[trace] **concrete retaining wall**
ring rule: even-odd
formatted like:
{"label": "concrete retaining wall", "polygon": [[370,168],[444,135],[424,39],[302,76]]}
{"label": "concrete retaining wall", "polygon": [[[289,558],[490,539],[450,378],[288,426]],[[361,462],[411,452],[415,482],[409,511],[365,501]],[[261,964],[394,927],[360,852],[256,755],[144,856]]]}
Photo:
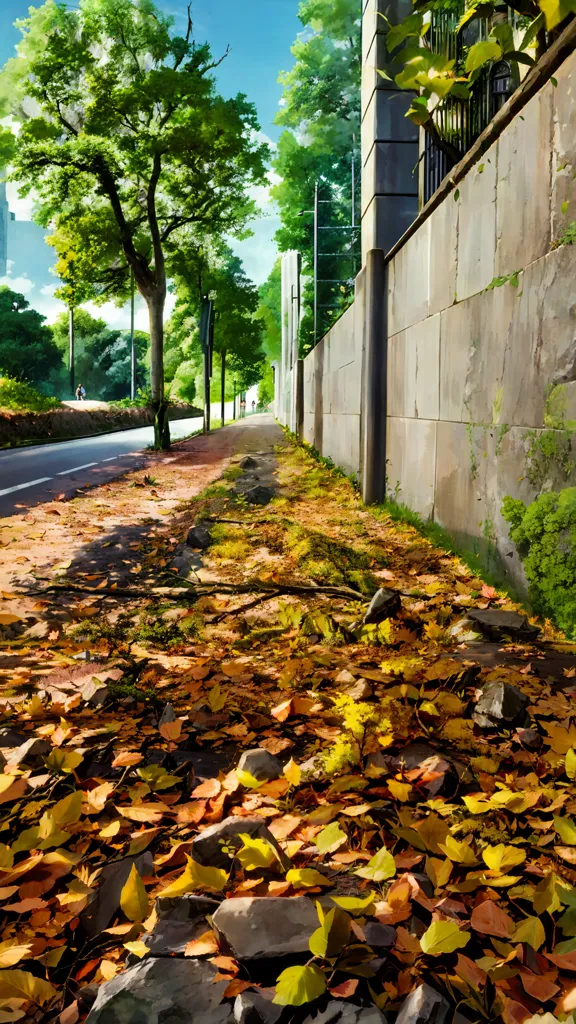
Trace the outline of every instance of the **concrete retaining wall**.
{"label": "concrete retaining wall", "polygon": [[[149,425],[155,421],[152,409],[145,407],[136,407],[125,409],[112,406],[106,409],[83,409],[80,403],[78,408],[65,406],[44,412],[15,412],[3,410],[0,414],[0,445],[15,445],[21,442],[52,439],[56,440],[71,439],[111,431]],[[169,413],[170,420],[174,420],[202,416],[203,412],[194,406],[171,406]]]}

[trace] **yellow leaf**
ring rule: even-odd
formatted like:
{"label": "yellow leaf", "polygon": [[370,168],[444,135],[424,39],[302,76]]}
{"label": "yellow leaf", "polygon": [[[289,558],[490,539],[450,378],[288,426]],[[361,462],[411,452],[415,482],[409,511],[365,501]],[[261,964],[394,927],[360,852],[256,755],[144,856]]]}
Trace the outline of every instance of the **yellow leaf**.
{"label": "yellow leaf", "polygon": [[301,868],[299,869],[290,869],[286,875],[286,881],[292,884],[295,888],[321,886],[332,886],[334,883],[317,870],[309,868]]}
{"label": "yellow leaf", "polygon": [[338,822],[334,821],[321,830],[313,840],[320,854],[335,852],[341,845],[347,842],[347,836]]}
{"label": "yellow leaf", "polygon": [[273,1002],[278,1005],[287,1005],[300,1006],[316,999],[326,991],[327,984],[325,974],[316,966],[295,966],[285,969],[277,979],[276,992]]}
{"label": "yellow leaf", "polygon": [[472,866],[478,863],[476,855],[468,843],[456,841],[452,836],[447,836],[445,843],[439,843],[439,848],[451,861],[468,866]]}
{"label": "yellow leaf", "polygon": [[120,901],[121,908],[128,919],[134,922],[140,922],[144,920],[148,913],[149,902],[145,888],[140,875],[134,863],[132,865],[131,872],[121,892]]}
{"label": "yellow leaf", "polygon": [[58,994],[56,989],[49,983],[23,970],[0,970],[0,998],[7,999],[13,998],[26,999],[40,1006],[50,1003]]}
{"label": "yellow leaf", "polygon": [[402,802],[406,802],[411,796],[413,789],[412,785],[393,780],[388,780],[387,785],[393,797]]}
{"label": "yellow leaf", "polygon": [[100,962],[100,972],[103,978],[107,981],[112,979],[117,974],[120,966],[111,961],[105,959]]}
{"label": "yellow leaf", "polygon": [[357,876],[369,879],[378,882],[394,877],[396,874],[396,867],[394,858],[390,852],[384,847],[378,851],[364,867],[358,869],[354,872]]}
{"label": "yellow leaf", "polygon": [[112,838],[117,835],[120,830],[121,824],[119,820],[115,820],[108,825],[103,828],[99,833],[99,838]]}
{"label": "yellow leaf", "polygon": [[59,801],[51,808],[50,813],[57,825],[61,826],[75,822],[79,820],[81,813],[81,809],[84,795],[81,790],[73,792]]}
{"label": "yellow leaf", "polygon": [[255,839],[248,834],[240,834],[239,837],[243,843],[243,847],[237,851],[236,856],[244,868],[248,871],[263,868],[268,868],[277,862],[277,857],[276,852],[272,846],[267,840],[256,837]]}
{"label": "yellow leaf", "polygon": [[246,788],[252,789],[256,789],[264,785],[264,782],[258,780],[248,772],[237,768],[235,772],[238,783]]}
{"label": "yellow leaf", "polygon": [[424,953],[434,956],[452,952],[467,945],[470,938],[469,933],[461,931],[458,925],[452,921],[434,921],[421,937],[420,942],[421,948]]}
{"label": "yellow leaf", "polygon": [[547,911],[551,914],[561,909],[561,903],[557,893],[557,888],[558,878],[553,871],[540,880],[534,891],[533,904],[536,914],[540,915]]}
{"label": "yellow leaf", "polygon": [[367,912],[369,907],[379,898],[377,894],[370,892],[366,897],[344,896],[335,897],[331,895],[330,899],[342,909],[353,914],[356,913]]}
{"label": "yellow leaf", "polygon": [[489,846],[482,851],[482,857],[488,868],[498,874],[502,874],[524,862],[526,858],[526,852],[512,846],[506,846],[502,843],[495,847]]}
{"label": "yellow leaf", "polygon": [[213,713],[220,711],[225,706],[226,700],[226,695],[221,692],[220,684],[216,683],[208,693],[207,697],[210,708]]}
{"label": "yellow leaf", "polygon": [[22,621],[21,617],[12,613],[4,612],[0,612],[0,625],[8,625],[12,624],[16,622]]}
{"label": "yellow leaf", "polygon": [[512,942],[524,942],[530,945],[536,950],[540,949],[546,939],[544,927],[538,917],[529,917],[522,921],[516,929],[512,938]]}
{"label": "yellow leaf", "polygon": [[563,841],[569,845],[576,845],[576,825],[572,818],[565,816],[554,816],[554,826],[555,830],[560,836]]}
{"label": "yellow leaf", "polygon": [[19,944],[17,940],[9,940],[0,943],[0,968],[13,967],[23,959],[29,956],[32,946],[28,944]]}
{"label": "yellow leaf", "polygon": [[124,948],[139,958],[144,957],[150,950],[142,940],[137,940],[124,943]]}
{"label": "yellow leaf", "polygon": [[83,756],[75,751],[65,751],[61,749],[54,749],[46,759],[45,763],[47,768],[51,771],[57,774],[68,774],[74,772],[83,760]]}
{"label": "yellow leaf", "polygon": [[14,861],[14,855],[8,846],[0,842],[0,871],[6,871],[12,868]]}
{"label": "yellow leaf", "polygon": [[463,801],[470,813],[474,815],[479,814],[487,814],[491,809],[490,801],[482,797],[468,796],[464,796]]}
{"label": "yellow leaf", "polygon": [[283,774],[291,785],[295,787],[299,786],[301,778],[301,768],[296,764],[292,758],[283,768]]}
{"label": "yellow leaf", "polygon": [[199,890],[207,890],[223,891],[228,881],[229,874],[221,869],[202,866],[187,855],[187,864],[182,875],[160,893],[161,897],[182,895]]}
{"label": "yellow leaf", "polygon": [[576,750],[572,747],[566,752],[565,765],[565,772],[568,778],[572,780],[576,779]]}

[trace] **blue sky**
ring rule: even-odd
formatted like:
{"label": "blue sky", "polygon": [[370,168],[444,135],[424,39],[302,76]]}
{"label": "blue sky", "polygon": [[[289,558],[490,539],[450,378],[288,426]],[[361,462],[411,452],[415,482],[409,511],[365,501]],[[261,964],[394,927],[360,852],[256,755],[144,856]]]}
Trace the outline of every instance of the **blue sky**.
{"label": "blue sky", "polygon": [[[256,105],[262,130],[273,141],[277,140],[279,131],[274,122],[282,89],[277,81],[279,72],[291,67],[293,60],[289,49],[302,27],[297,17],[298,0],[193,0],[194,35],[199,42],[208,41],[215,55],[221,56],[230,44],[230,52],[216,73],[220,90],[226,96],[242,92]],[[53,260],[52,251],[46,247],[46,260],[36,252],[33,266],[26,265],[26,246],[29,252],[29,230],[24,244],[24,232],[13,231],[15,246],[13,252],[16,262],[12,273],[19,279],[27,275],[33,287],[26,287],[29,301],[52,319],[56,310],[56,301],[49,295],[55,281],[47,271]],[[268,207],[265,215],[253,227],[254,237],[237,245],[237,250],[244,260],[247,272],[258,284],[267,277],[275,255],[272,237],[278,225],[274,211]],[[30,0],[2,0],[0,15],[0,66],[12,55],[20,34],[13,26],[14,19],[26,16]],[[162,8],[174,18],[176,30],[183,30],[186,23],[186,3],[180,0],[156,0]],[[11,206],[19,220],[29,217],[29,204],[17,201],[11,188],[10,193]],[[117,310],[106,309],[109,321],[119,325]]]}

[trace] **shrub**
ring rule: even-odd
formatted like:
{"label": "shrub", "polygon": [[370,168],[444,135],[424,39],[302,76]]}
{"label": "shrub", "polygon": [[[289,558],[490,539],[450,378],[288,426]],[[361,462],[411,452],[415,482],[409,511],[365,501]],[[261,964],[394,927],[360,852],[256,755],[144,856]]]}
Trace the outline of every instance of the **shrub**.
{"label": "shrub", "polygon": [[0,376],[0,408],[16,411],[46,411],[58,407],[61,403],[57,398],[46,396],[40,393],[29,383],[7,376]]}
{"label": "shrub", "polygon": [[502,515],[511,527],[510,534],[522,558],[535,610],[540,614],[551,618],[570,636],[576,635],[576,487],[570,487],[558,492],[543,493],[527,507],[522,501],[506,496],[502,508]]}

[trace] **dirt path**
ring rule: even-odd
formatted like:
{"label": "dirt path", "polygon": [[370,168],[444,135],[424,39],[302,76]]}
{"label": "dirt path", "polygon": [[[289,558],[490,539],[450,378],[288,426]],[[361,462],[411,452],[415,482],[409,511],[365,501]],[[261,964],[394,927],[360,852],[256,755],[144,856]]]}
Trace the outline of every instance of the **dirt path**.
{"label": "dirt path", "polygon": [[[406,1024],[450,1024],[488,1020],[519,1024],[545,1010],[564,1017],[575,1007],[576,805],[576,656],[548,624],[539,626],[461,563],[382,510],[364,508],[349,482],[288,443],[270,418],[254,418],[151,458],[145,469],[68,502],[54,502],[4,531],[0,672],[2,682],[0,888],[0,1010],[13,1020],[99,1023],[140,1017],[150,1000],[192,1024],[254,1020],[292,1024],[341,1020],[380,1022],[402,1009]],[[191,551],[182,542],[195,522],[211,533],[208,549]],[[264,480],[276,489],[271,503],[250,504],[250,491]],[[254,466],[239,466],[245,453],[256,453]],[[266,935],[259,950],[248,939]],[[379,604],[366,611],[379,587]]]}

